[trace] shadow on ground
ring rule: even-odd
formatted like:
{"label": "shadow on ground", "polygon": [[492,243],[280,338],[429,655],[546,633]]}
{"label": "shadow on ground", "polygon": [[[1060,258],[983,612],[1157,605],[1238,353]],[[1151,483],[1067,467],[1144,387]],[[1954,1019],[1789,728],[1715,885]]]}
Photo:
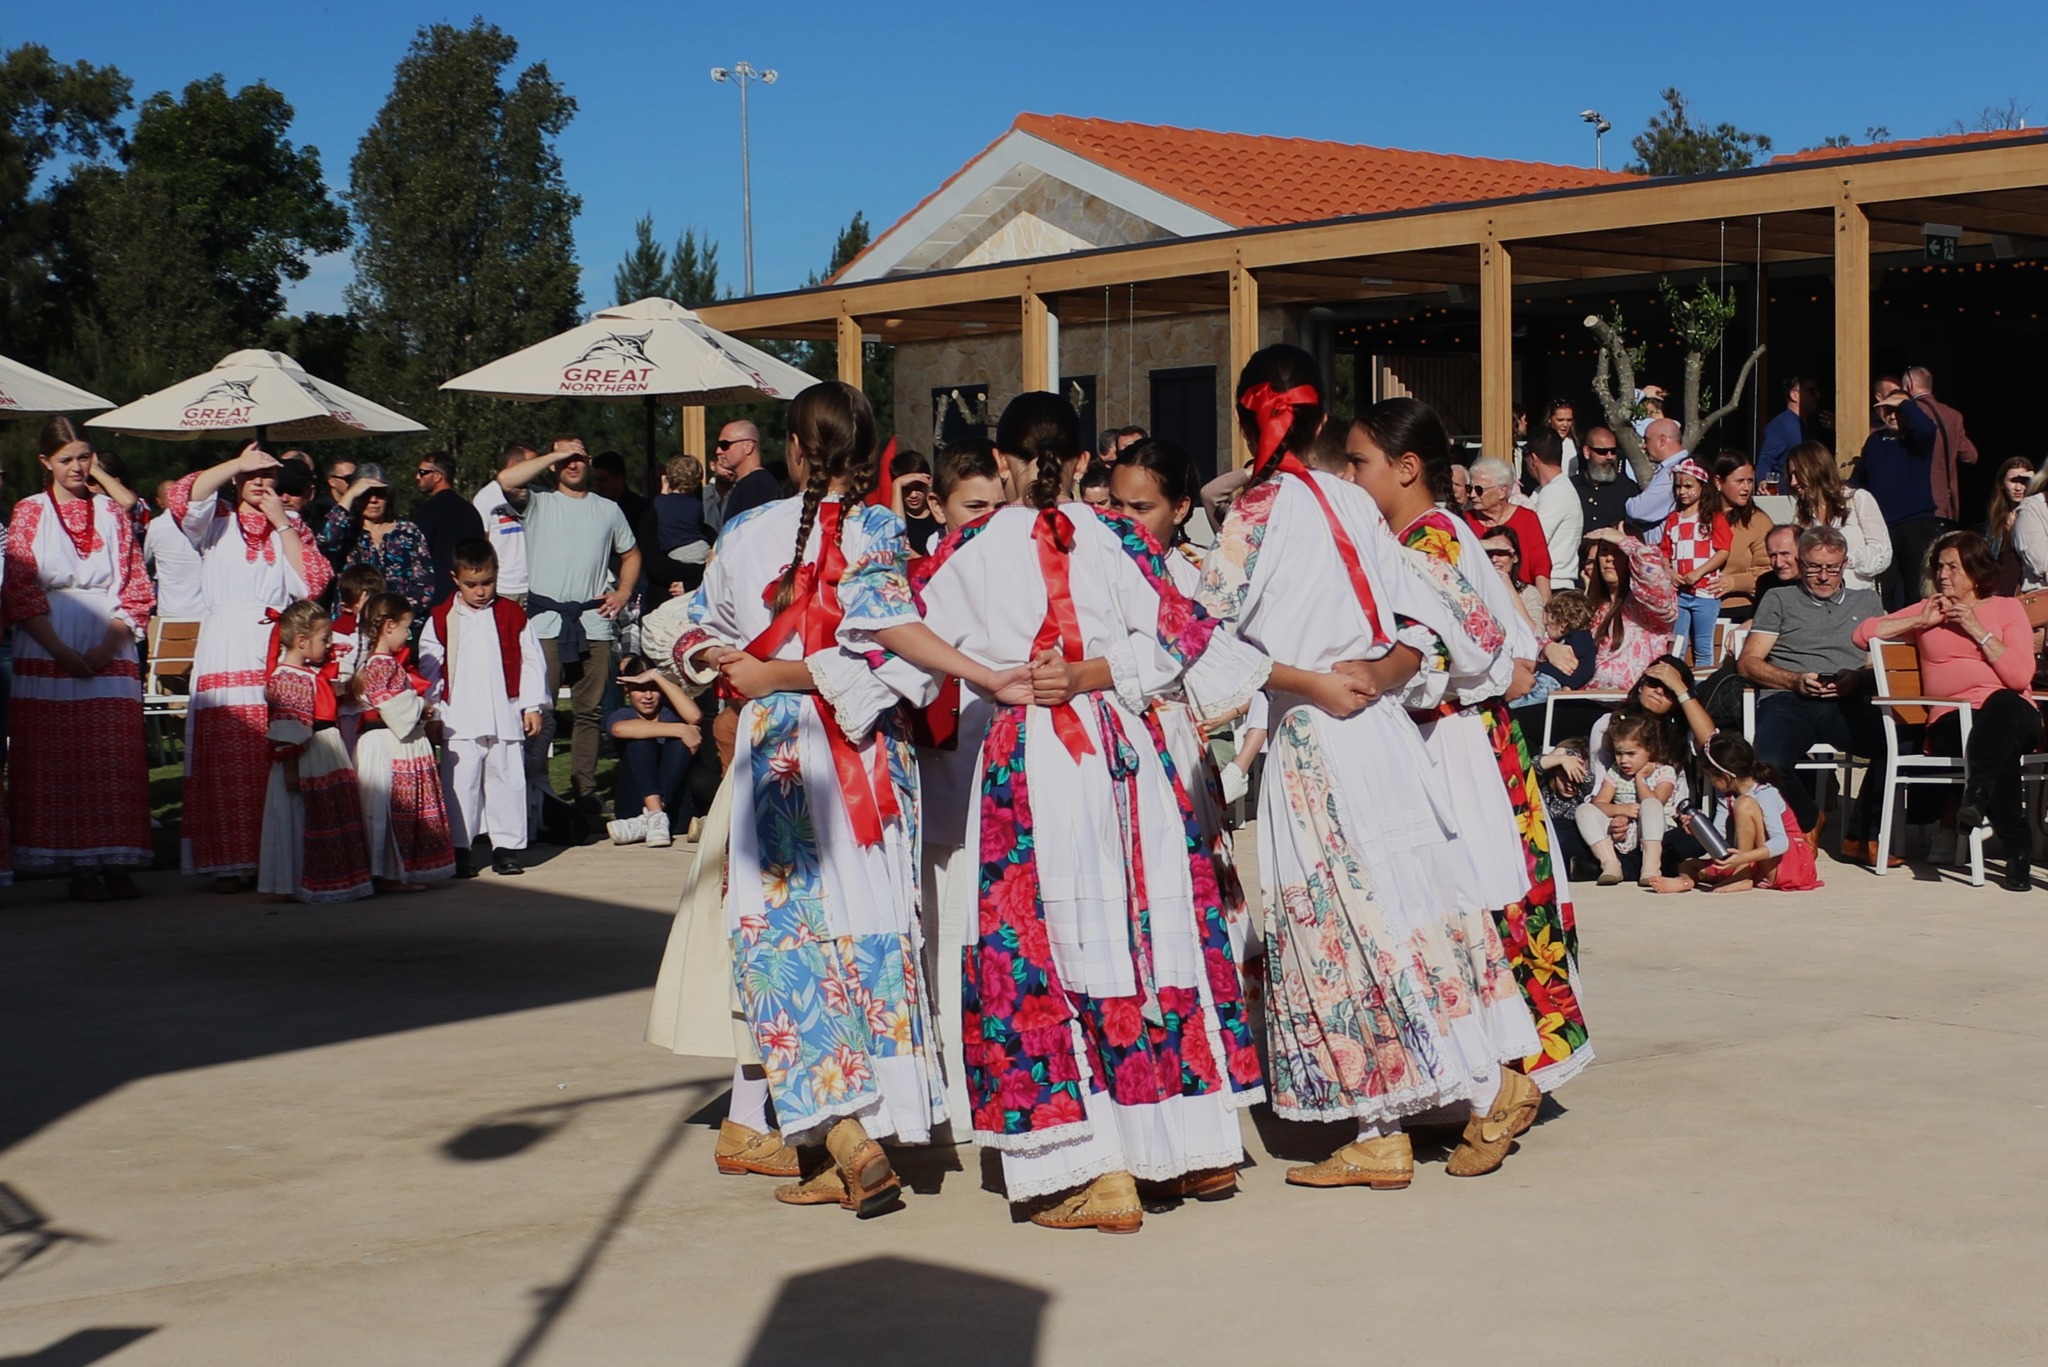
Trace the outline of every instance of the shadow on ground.
{"label": "shadow on ground", "polygon": [[142,1327],[100,1327],[76,1331],[59,1341],[37,1352],[0,1358],[0,1367],[89,1367],[155,1332],[156,1326]]}
{"label": "shadow on ground", "polygon": [[888,1364],[892,1367],[949,1367],[968,1363],[980,1367],[1033,1367],[1050,1294],[1023,1284],[958,1268],[893,1257],[874,1257],[793,1277],[784,1283],[744,1361],[746,1367],[809,1367],[813,1364]]}
{"label": "shadow on ground", "polygon": [[144,881],[151,896],[133,903],[75,904],[63,900],[63,884],[14,889],[0,919],[7,936],[7,980],[0,1001],[0,1152],[123,1084],[150,1076],[646,988],[651,983],[669,927],[668,914],[588,897],[577,898],[488,879],[439,886],[424,894],[319,908],[258,902],[251,895],[164,897],[187,889],[185,880],[154,874]]}

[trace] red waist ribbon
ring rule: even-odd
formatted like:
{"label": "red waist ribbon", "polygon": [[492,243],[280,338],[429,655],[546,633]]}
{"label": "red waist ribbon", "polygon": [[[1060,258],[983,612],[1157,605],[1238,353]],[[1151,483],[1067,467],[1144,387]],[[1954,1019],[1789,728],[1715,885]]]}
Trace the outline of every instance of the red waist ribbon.
{"label": "red waist ribbon", "polygon": [[[1055,508],[1042,511],[1033,531],[1039,564],[1048,599],[1047,612],[1030,648],[1033,657],[1056,645],[1065,661],[1076,664],[1084,658],[1077,616],[1070,585],[1070,559],[1074,544],[1074,528],[1067,516]],[[1071,701],[1050,709],[1056,734],[1076,761],[1096,750]]]}

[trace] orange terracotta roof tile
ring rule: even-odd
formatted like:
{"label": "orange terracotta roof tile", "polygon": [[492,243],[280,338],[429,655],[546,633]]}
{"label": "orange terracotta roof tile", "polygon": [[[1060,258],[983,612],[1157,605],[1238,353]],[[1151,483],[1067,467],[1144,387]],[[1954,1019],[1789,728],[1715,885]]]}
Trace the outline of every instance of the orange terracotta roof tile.
{"label": "orange terracotta roof tile", "polygon": [[1821,161],[1905,151],[1964,146],[2015,138],[2042,137],[2044,130],[2038,128],[1985,131],[1840,147],[1820,147],[1779,155],[1770,159],[1770,165]]}
{"label": "orange terracotta roof tile", "polygon": [[1517,196],[1551,190],[1623,183],[1639,179],[1624,173],[1558,165],[1412,151],[1306,139],[1261,136],[1028,113],[1019,116],[1014,127],[1074,152],[1237,227],[1265,226]]}

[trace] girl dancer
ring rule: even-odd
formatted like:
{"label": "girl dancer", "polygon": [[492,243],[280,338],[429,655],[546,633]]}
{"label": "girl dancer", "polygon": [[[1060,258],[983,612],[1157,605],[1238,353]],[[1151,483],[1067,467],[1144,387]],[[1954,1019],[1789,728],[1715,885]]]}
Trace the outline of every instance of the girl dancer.
{"label": "girl dancer", "polygon": [[1078,417],[1058,395],[1028,392],[1009,404],[995,442],[1024,501],[948,535],[922,588],[927,622],[938,635],[978,660],[1034,661],[1032,705],[996,707],[980,752],[979,802],[966,835],[979,854],[978,922],[970,938],[964,994],[965,1053],[977,1144],[1000,1151],[1008,1194],[1014,1202],[1068,1193],[1030,1218],[1042,1227],[1130,1232],[1141,1227],[1138,1178],[1168,1184],[1170,1193],[1210,1200],[1234,1193],[1242,1151],[1237,1110],[1262,1096],[1225,915],[1210,861],[1148,701],[1188,682],[1190,694],[1222,712],[1243,706],[1266,678],[1266,662],[1204,621],[1172,584],[1156,546],[1135,526],[1059,500],[1062,467],[1080,452]]}
{"label": "girl dancer", "polygon": [[1351,484],[1302,464],[1325,415],[1316,363],[1299,348],[1278,345],[1255,354],[1239,378],[1237,416],[1255,454],[1252,482],[1235,501],[1204,574],[1202,604],[1273,658],[1271,739],[1259,821],[1260,867],[1267,882],[1267,1018],[1275,1112],[1288,1119],[1356,1122],[1359,1136],[1320,1163],[1288,1172],[1299,1185],[1402,1187],[1412,1178],[1413,1158],[1401,1117],[1456,1103],[1472,1111],[1450,1170],[1460,1175],[1492,1171],[1541,1099],[1525,1076],[1499,1067],[1537,1052],[1538,1042],[1493,921],[1469,890],[1476,879],[1455,834],[1451,801],[1405,707],[1434,706],[1444,686],[1471,687],[1491,675],[1495,654],[1475,644],[1391,538],[1374,503]]}
{"label": "girl dancer", "polygon": [[345,902],[373,896],[357,778],[338,728],[338,702],[323,672],[333,642],[332,624],[325,610],[309,600],[288,606],[277,622],[278,659],[266,683],[274,759],[266,796],[258,890],[308,903]]}
{"label": "girl dancer", "polygon": [[1536,640],[1508,597],[1513,591],[1487,563],[1472,529],[1437,505],[1450,493],[1448,436],[1434,411],[1413,399],[1399,398],[1372,405],[1351,425],[1345,476],[1371,495],[1397,536],[1438,585],[1447,607],[1477,643],[1497,650],[1491,674],[1443,702],[1421,725],[1426,744],[1443,770],[1464,840],[1482,877],[1478,894],[1493,916],[1543,1047],[1518,1064],[1542,1090],[1549,1092],[1590,1063],[1592,1053],[1576,986],[1577,936],[1569,891],[1526,740],[1507,706],[1507,693],[1530,684]]}
{"label": "girl dancer", "polygon": [[419,892],[427,881],[453,877],[455,863],[438,763],[426,734],[427,705],[406,664],[413,613],[405,596],[386,591],[367,600],[361,618],[362,662],[349,688],[364,708],[355,755],[372,871],[379,892]]}

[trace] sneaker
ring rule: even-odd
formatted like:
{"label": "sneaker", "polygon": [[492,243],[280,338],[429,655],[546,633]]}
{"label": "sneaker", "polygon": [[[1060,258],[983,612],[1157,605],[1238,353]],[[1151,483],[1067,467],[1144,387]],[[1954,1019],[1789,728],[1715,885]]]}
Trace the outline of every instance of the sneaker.
{"label": "sneaker", "polygon": [[649,847],[662,848],[670,846],[673,842],[668,818],[665,811],[653,810],[645,813],[641,819],[645,825],[645,842]]}
{"label": "sneaker", "polygon": [[613,843],[619,846],[644,842],[648,834],[645,815],[638,817],[610,821],[607,828]]}

